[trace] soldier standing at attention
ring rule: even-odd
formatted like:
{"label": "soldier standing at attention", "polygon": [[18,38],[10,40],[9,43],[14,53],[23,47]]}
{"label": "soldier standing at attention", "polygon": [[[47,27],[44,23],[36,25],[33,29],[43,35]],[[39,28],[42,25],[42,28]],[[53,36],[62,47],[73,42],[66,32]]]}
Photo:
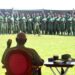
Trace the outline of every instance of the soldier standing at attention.
{"label": "soldier standing at attention", "polygon": [[42,32],[42,34],[46,34],[46,31],[47,27],[46,29],[47,25],[47,19],[45,14],[44,13],[42,20],[41,28]]}
{"label": "soldier standing at attention", "polygon": [[40,34],[40,20],[41,18],[38,12],[36,15],[35,21],[36,19],[35,26],[35,34],[41,35]]}
{"label": "soldier standing at attention", "polygon": [[47,15],[47,34],[51,33],[50,32],[50,23],[49,25],[50,21],[51,16],[49,12]]}
{"label": "soldier standing at attention", "polygon": [[75,35],[75,14],[73,15],[72,24],[72,30],[74,37]]}
{"label": "soldier standing at attention", "polygon": [[54,12],[53,19],[53,33],[55,36],[56,32],[56,28],[57,20],[56,22],[57,16],[56,12],[55,14]]}
{"label": "soldier standing at attention", "polygon": [[54,17],[52,13],[51,16],[49,20],[49,27],[50,31],[49,29],[49,34],[51,34],[52,36],[53,32],[53,25]]}
{"label": "soldier standing at attention", "polygon": [[34,12],[32,15],[32,33],[35,34],[35,22],[37,21],[35,19],[36,17]]}
{"label": "soldier standing at attention", "polygon": [[14,20],[14,33],[18,33],[20,31],[19,22],[19,17],[18,13],[15,13]]}
{"label": "soldier standing at attention", "polygon": [[65,33],[65,15],[61,15],[61,22],[60,27],[61,35],[64,35]]}
{"label": "soldier standing at attention", "polygon": [[69,36],[71,34],[72,22],[72,18],[70,13],[67,19],[67,22],[66,29],[68,33]]}
{"label": "soldier standing at attention", "polygon": [[8,17],[8,34],[11,34],[11,18],[9,14]]}
{"label": "soldier standing at attention", "polygon": [[60,33],[60,20],[61,18],[59,14],[58,13],[56,20],[56,31],[59,36]]}
{"label": "soldier standing at attention", "polygon": [[8,12],[5,12],[4,21],[4,33],[8,34]]}
{"label": "soldier standing at attention", "polygon": [[1,11],[0,14],[0,34],[3,34],[4,30],[4,29],[3,20],[4,22],[3,16]]}
{"label": "soldier standing at attention", "polygon": [[19,25],[20,31],[23,31],[23,23],[22,14],[20,13],[19,21]]}
{"label": "soldier standing at attention", "polygon": [[31,16],[28,14],[27,17],[27,32],[28,34],[32,34],[32,20],[33,20]]}
{"label": "soldier standing at attention", "polygon": [[24,14],[22,14],[22,28],[23,32],[27,33],[26,32],[26,24],[27,20]]}
{"label": "soldier standing at attention", "polygon": [[12,13],[10,18],[11,20],[11,33],[14,33],[14,14]]}
{"label": "soldier standing at attention", "polygon": [[9,14],[8,19],[8,32],[9,34],[13,33],[14,27],[14,18],[12,13],[11,17]]}

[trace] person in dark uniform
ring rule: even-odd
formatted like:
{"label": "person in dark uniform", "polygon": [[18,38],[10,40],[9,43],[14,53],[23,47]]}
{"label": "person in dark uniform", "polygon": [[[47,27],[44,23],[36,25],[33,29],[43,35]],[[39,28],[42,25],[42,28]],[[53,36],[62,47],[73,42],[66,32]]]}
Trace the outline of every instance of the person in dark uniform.
{"label": "person in dark uniform", "polygon": [[0,34],[3,34],[4,30],[4,25],[3,24],[4,20],[1,10],[0,12]]}
{"label": "person in dark uniform", "polygon": [[35,23],[34,27],[35,25],[34,29],[36,29],[34,31],[36,32],[34,33],[40,35],[40,20],[41,18],[38,12],[36,15],[35,22]]}
{"label": "person in dark uniform", "polygon": [[60,21],[60,27],[61,35],[65,35],[65,15],[61,15],[61,21],[60,19],[61,23]]}
{"label": "person in dark uniform", "polygon": [[67,14],[66,17],[65,29],[68,35],[72,34],[71,33],[72,21],[72,19],[71,14]]}
{"label": "person in dark uniform", "polygon": [[51,33],[50,32],[50,20],[51,16],[49,12],[47,15],[47,27],[48,31],[47,29],[47,34]]}
{"label": "person in dark uniform", "polygon": [[27,20],[24,14],[22,14],[22,18],[23,28],[23,32],[27,33],[26,32],[26,24]]}
{"label": "person in dark uniform", "polygon": [[53,33],[55,36],[56,32],[56,28],[57,20],[56,22],[57,16],[56,12],[55,14],[54,12],[53,21]]}
{"label": "person in dark uniform", "polygon": [[20,32],[19,21],[19,17],[18,13],[15,13],[14,18],[14,33],[16,33]]}
{"label": "person in dark uniform", "polygon": [[[5,66],[6,56],[7,56],[10,51],[11,53],[11,51],[19,48],[19,49],[24,51],[31,57],[32,61],[32,66],[38,66],[36,67],[41,66],[42,66],[44,62],[44,61],[39,55],[36,51],[37,50],[33,50],[35,49],[25,47],[24,44],[26,43],[27,39],[25,33],[21,32],[19,33],[18,33],[16,38],[17,46],[13,47],[10,47],[11,45],[12,40],[10,38],[7,42],[7,47],[2,57],[2,60],[1,61],[4,66]],[[36,70],[36,73],[33,69],[32,72],[33,74],[31,75],[38,75],[37,72]]]}
{"label": "person in dark uniform", "polygon": [[27,18],[27,32],[28,34],[32,34],[32,18],[28,13]]}
{"label": "person in dark uniform", "polygon": [[42,34],[46,34],[46,31],[47,27],[46,29],[47,25],[47,19],[45,14],[44,13],[42,20],[41,28],[42,32]]}
{"label": "person in dark uniform", "polygon": [[54,18],[53,14],[51,14],[51,18],[49,20],[49,27],[50,31],[49,29],[49,34],[51,34],[52,36],[53,32],[53,26]]}
{"label": "person in dark uniform", "polygon": [[35,13],[33,13],[32,16],[32,32],[35,36],[35,29],[36,17]]}
{"label": "person in dark uniform", "polygon": [[73,15],[72,24],[72,30],[74,37],[75,35],[75,14]]}
{"label": "person in dark uniform", "polygon": [[26,18],[23,13],[21,15],[20,13],[19,23],[20,31],[25,32],[26,32],[26,20],[27,22]]}
{"label": "person in dark uniform", "polygon": [[13,15],[9,15],[8,18],[8,32],[9,34],[13,33],[14,27],[14,19]]}
{"label": "person in dark uniform", "polygon": [[8,12],[5,12],[4,21],[4,33],[8,34]]}
{"label": "person in dark uniform", "polygon": [[60,20],[61,18],[59,14],[58,13],[56,20],[56,31],[59,36],[60,33]]}

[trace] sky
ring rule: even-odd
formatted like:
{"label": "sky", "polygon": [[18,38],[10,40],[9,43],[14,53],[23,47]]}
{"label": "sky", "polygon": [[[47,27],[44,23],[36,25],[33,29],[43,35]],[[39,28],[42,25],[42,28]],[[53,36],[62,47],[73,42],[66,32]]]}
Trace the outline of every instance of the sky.
{"label": "sky", "polygon": [[9,9],[13,8],[14,9],[19,9],[17,10],[21,9],[25,9],[23,10],[27,9],[25,10],[29,9],[27,10],[32,9],[30,10],[35,9],[44,9],[57,10],[70,10],[75,9],[75,0],[0,0],[0,9]]}

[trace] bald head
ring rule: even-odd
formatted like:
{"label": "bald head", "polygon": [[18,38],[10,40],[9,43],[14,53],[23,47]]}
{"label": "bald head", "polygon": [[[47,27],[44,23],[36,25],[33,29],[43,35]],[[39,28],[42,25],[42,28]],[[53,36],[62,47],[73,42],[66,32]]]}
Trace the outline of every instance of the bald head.
{"label": "bald head", "polygon": [[26,41],[27,40],[26,35],[24,32],[19,32],[17,35],[16,40],[18,44],[24,44]]}
{"label": "bald head", "polygon": [[17,38],[20,39],[27,39],[26,36],[27,35],[23,32],[20,32],[17,34]]}

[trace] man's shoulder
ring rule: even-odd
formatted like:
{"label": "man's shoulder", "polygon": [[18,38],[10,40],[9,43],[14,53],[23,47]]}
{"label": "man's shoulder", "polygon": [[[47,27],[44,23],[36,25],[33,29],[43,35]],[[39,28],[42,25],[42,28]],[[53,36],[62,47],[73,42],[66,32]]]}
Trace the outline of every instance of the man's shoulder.
{"label": "man's shoulder", "polygon": [[11,48],[8,49],[10,50],[18,49],[15,47],[11,47]]}
{"label": "man's shoulder", "polygon": [[29,50],[34,51],[34,49],[32,48],[25,47],[26,50]]}
{"label": "man's shoulder", "polygon": [[37,51],[35,49],[31,48],[26,48],[27,51],[33,54],[37,54]]}
{"label": "man's shoulder", "polygon": [[10,52],[14,50],[18,50],[16,49],[20,50],[31,53],[35,53],[36,52],[35,49],[26,47],[11,47],[13,48],[9,48],[7,52]]}
{"label": "man's shoulder", "polygon": [[9,52],[16,49],[16,47],[12,47],[10,48],[6,48],[6,50],[4,51]]}
{"label": "man's shoulder", "polygon": [[16,49],[23,50],[35,50],[33,48],[23,47],[19,47],[15,46],[17,47],[6,48],[9,50],[18,50]]}

